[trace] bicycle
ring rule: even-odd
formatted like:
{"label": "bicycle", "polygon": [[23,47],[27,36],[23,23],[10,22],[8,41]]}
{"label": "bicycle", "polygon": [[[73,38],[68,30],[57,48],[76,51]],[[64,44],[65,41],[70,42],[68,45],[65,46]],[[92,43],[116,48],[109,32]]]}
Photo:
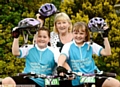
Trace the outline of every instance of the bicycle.
{"label": "bicycle", "polygon": [[60,83],[59,85],[59,81],[62,81],[67,80],[72,77],[74,80],[76,77],[77,76],[81,77],[80,82],[84,84],[84,87],[97,87],[95,86],[96,80],[96,79],[100,79],[110,77],[116,77],[117,74],[116,73],[104,72],[102,71],[98,73],[96,72],[93,74],[86,74],[79,72],[67,71],[67,74],[63,74],[66,76],[60,76],[56,74],[57,75],[52,75],[38,74],[30,72],[31,73],[20,73],[17,75],[23,75],[25,79],[26,77],[33,78],[40,78],[45,79],[45,87],[53,87],[51,86],[55,87],[53,86],[57,87],[58,86],[59,87]]}

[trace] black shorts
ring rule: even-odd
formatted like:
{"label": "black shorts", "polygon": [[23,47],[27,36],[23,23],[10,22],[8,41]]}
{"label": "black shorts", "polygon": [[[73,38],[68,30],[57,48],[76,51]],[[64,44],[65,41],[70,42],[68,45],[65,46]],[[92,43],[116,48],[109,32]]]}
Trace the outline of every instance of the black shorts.
{"label": "black shorts", "polygon": [[[107,78],[104,78],[100,79],[96,78],[96,82],[94,83],[90,83],[86,84],[89,86],[87,87],[91,87],[91,85],[95,84],[96,86],[97,87],[102,87],[102,85]],[[85,87],[83,83],[82,85],[74,86],[71,87]],[[68,85],[68,87],[69,87],[69,86]]]}
{"label": "black shorts", "polygon": [[58,87],[72,87],[72,81],[70,80],[63,80],[65,81],[60,81],[60,86]]}
{"label": "black shorts", "polygon": [[102,79],[96,78],[96,84],[95,82],[96,87],[102,87],[102,85],[107,78],[100,78]]}
{"label": "black shorts", "polygon": [[[10,78],[14,78],[13,79],[16,83],[18,87],[20,86],[21,87],[23,86],[21,85],[24,85],[23,87],[27,86],[26,87],[30,86],[28,87],[42,87],[40,86],[35,82],[32,80],[28,78],[23,78],[23,76],[14,76]],[[63,81],[60,81],[60,85],[58,86],[46,86],[49,87],[84,87],[84,85],[74,86],[72,86],[72,84],[71,80],[67,80]],[[96,77],[96,81],[95,85],[98,87],[102,87],[103,82],[108,78],[97,79]],[[90,83],[90,85],[91,85],[91,84]]]}
{"label": "black shorts", "polygon": [[19,86],[17,87],[42,87],[37,84],[37,83],[30,79],[26,77],[25,79],[23,76],[14,76],[12,77],[11,77],[16,83],[17,86],[15,87]]}
{"label": "black shorts", "polygon": [[[24,78],[23,76],[12,76],[14,77],[10,77],[17,83],[15,84],[19,87],[42,87],[40,86],[32,80],[28,78]],[[66,80],[64,81],[60,81],[60,85],[58,86],[46,86],[49,87],[72,87],[72,85],[71,80]]]}

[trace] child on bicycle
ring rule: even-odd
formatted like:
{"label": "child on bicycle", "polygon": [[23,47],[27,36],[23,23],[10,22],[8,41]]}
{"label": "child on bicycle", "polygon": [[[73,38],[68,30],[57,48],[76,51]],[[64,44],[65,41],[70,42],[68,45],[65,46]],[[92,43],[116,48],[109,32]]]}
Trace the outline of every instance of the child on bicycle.
{"label": "child on bicycle", "polygon": [[[57,48],[61,53],[62,48],[64,44],[69,42],[72,41],[72,33],[71,32],[72,28],[72,24],[69,17],[66,13],[62,12],[59,13],[58,12],[55,16],[54,21],[54,28],[52,32],[50,34],[51,38],[50,36],[50,45],[55,48]],[[70,83],[72,82],[69,80],[65,80],[67,81],[60,81],[60,84],[65,86],[69,86],[69,87],[72,85]],[[35,15],[37,16],[37,20],[39,20],[43,26],[44,23],[44,20],[40,19],[40,14]],[[64,65],[67,69],[67,63],[64,63]],[[35,39],[34,40],[35,42]]]}
{"label": "child on bicycle", "polygon": [[[56,68],[56,62],[58,61],[59,51],[56,50],[51,47],[48,46],[48,44],[50,40],[50,33],[48,29],[44,27],[41,27],[38,31],[36,35],[36,41],[35,46],[33,45],[27,45],[27,47],[20,47],[19,49],[19,40],[18,36],[17,39],[15,36],[12,47],[12,51],[13,55],[14,55],[20,58],[24,58],[26,59],[25,66],[23,73],[26,73],[33,72],[37,74],[53,75],[51,74],[53,73],[55,66]],[[45,87],[44,79],[40,78],[25,78],[22,76],[14,76],[12,77],[6,77],[6,78],[2,80],[2,85],[13,85],[13,86],[22,84],[23,85],[30,85],[30,84],[36,87]]]}
{"label": "child on bicycle", "polygon": [[[105,34],[104,40],[104,44],[105,48],[104,48],[101,46],[93,42],[90,46],[89,43],[90,45],[89,39],[90,41],[90,36],[87,24],[83,22],[78,22],[74,24],[72,32],[73,32],[73,41],[70,42],[64,45],[62,50],[61,53],[61,54],[58,60],[58,65],[57,70],[59,74],[61,72],[61,68],[63,65],[65,61],[67,61],[69,65],[71,70],[75,72],[81,72],[86,74],[93,73],[95,72],[93,71],[97,69],[97,68],[95,64],[94,59],[92,57],[93,54],[95,54],[99,56],[101,55],[106,56],[111,55],[111,48],[109,43],[108,38]],[[106,78],[105,80],[100,83],[100,85],[96,85],[96,87],[120,87],[120,85],[119,81],[113,78]],[[80,83],[80,77],[78,77],[73,80],[72,79],[72,83],[73,87],[83,87],[83,85],[84,84]],[[104,29],[108,29],[107,25],[105,28],[104,26]],[[103,33],[106,34],[106,33],[107,32]]]}

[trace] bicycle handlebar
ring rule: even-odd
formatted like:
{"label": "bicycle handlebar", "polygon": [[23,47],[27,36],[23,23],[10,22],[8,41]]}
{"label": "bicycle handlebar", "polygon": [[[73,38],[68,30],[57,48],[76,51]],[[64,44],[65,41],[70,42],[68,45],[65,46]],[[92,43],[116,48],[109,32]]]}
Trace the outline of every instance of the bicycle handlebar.
{"label": "bicycle handlebar", "polygon": [[29,73],[18,73],[18,76],[30,77],[37,78],[44,78],[42,79],[49,78],[57,78],[57,75],[48,75],[42,74],[38,74],[31,72]]}
{"label": "bicycle handlebar", "polygon": [[36,78],[49,79],[59,78],[61,80],[69,80],[67,79],[71,77],[75,78],[75,75],[72,74],[72,75],[65,74],[64,76],[60,76],[56,74],[57,75],[48,75],[42,74],[38,74],[31,72],[29,73],[18,73],[17,76],[23,76],[24,78],[28,77],[32,78]]}
{"label": "bicycle handlebar", "polygon": [[81,73],[83,72],[78,72],[68,71],[69,75],[70,73],[73,74],[74,74],[78,76],[94,76],[98,77],[102,76],[111,77],[116,77],[118,75],[116,73],[104,72],[103,71],[97,72],[95,70],[95,73],[87,74]]}
{"label": "bicycle handlebar", "polygon": [[105,72],[101,71],[100,73],[96,73],[96,76],[103,76],[112,77],[116,77],[118,75],[115,73]]}
{"label": "bicycle handlebar", "polygon": [[85,74],[81,72],[79,72],[67,71],[67,74],[64,74],[64,76],[60,76],[56,74],[57,75],[49,75],[41,74],[37,74],[32,72],[28,73],[18,73],[18,76],[24,76],[24,78],[28,77],[33,78],[38,78],[47,79],[51,79],[58,78],[62,80],[69,80],[67,79],[72,77],[73,79],[77,77],[75,76],[84,76],[89,77],[93,76],[98,77],[115,77],[118,75],[115,73],[106,72],[100,71],[99,73],[97,72],[90,74]]}

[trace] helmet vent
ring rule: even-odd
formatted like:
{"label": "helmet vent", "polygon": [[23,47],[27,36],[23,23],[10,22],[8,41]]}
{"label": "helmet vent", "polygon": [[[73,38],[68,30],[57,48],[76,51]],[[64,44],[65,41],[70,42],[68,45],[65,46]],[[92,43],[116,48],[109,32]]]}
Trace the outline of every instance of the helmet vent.
{"label": "helmet vent", "polygon": [[23,25],[22,24],[22,23],[21,21],[19,26]]}
{"label": "helmet vent", "polygon": [[30,21],[35,21],[32,19],[30,19]]}
{"label": "helmet vent", "polygon": [[45,6],[45,9],[48,10],[47,6]]}
{"label": "helmet vent", "polygon": [[97,21],[96,17],[95,20],[96,21]]}

